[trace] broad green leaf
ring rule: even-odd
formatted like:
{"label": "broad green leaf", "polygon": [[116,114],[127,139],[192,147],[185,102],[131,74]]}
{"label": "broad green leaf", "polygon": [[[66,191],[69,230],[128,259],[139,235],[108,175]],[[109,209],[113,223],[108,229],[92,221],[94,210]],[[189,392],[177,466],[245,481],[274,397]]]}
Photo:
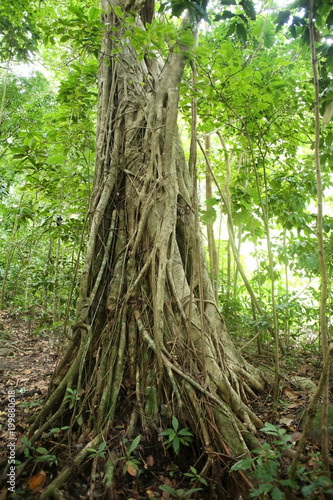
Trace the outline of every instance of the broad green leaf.
{"label": "broad green leaf", "polygon": [[98,452],[99,452],[103,451],[106,447],[106,443],[107,445],[106,441],[104,441],[99,445]]}
{"label": "broad green leaf", "polygon": [[182,429],[177,433],[180,436],[193,436],[193,434],[186,428]]}
{"label": "broad green leaf", "polygon": [[245,27],[242,23],[237,23],[236,26],[236,32],[238,37],[243,44],[247,41],[247,31]]}
{"label": "broad green leaf", "polygon": [[42,454],[40,455],[45,455],[49,453],[47,449],[42,447],[37,447],[39,448],[36,448],[37,453]]}
{"label": "broad green leaf", "polygon": [[285,23],[286,25],[291,15],[291,12],[288,10],[283,10],[285,11],[280,11],[278,14],[276,21],[275,21],[277,25],[277,30],[280,30]]}
{"label": "broad green leaf", "polygon": [[173,429],[177,432],[179,424],[179,423],[176,417],[174,415],[172,418],[172,423]]}
{"label": "broad green leaf", "polygon": [[213,198],[209,198],[205,200],[206,207],[207,206],[212,206],[216,205],[220,203],[220,199],[219,199],[215,197],[211,197]]}
{"label": "broad green leaf", "polygon": [[161,490],[171,494],[172,495],[174,495],[174,491],[175,492],[174,488],[173,488],[168,485],[164,484],[159,486],[159,490],[160,488]]}
{"label": "broad green leaf", "polygon": [[137,447],[140,441],[141,437],[141,435],[138,435],[133,441],[129,449],[128,454],[131,455],[132,453]]}
{"label": "broad green leaf", "polygon": [[178,437],[175,437],[172,442],[173,448],[176,454],[178,454],[180,447],[180,441]]}
{"label": "broad green leaf", "polygon": [[242,7],[245,13],[251,20],[255,20],[256,18],[256,14],[253,2],[251,1],[253,0],[241,0],[240,4]]}
{"label": "broad green leaf", "polygon": [[252,467],[253,463],[254,463],[254,459],[250,458],[246,458],[241,460],[236,463],[230,468],[230,472],[240,470],[247,470]]}
{"label": "broad green leaf", "polygon": [[61,164],[64,162],[65,158],[64,154],[62,153],[58,153],[48,158],[47,163],[48,164],[50,165],[55,164]]}
{"label": "broad green leaf", "polygon": [[271,492],[272,500],[283,500],[285,499],[285,495],[278,487],[274,487],[272,491]]}
{"label": "broad green leaf", "polygon": [[278,429],[275,425],[268,423],[270,422],[265,422],[265,424],[263,428],[261,429],[260,430],[264,432],[273,434],[274,435],[278,435]]}
{"label": "broad green leaf", "polygon": [[120,18],[123,18],[124,16],[124,14],[120,6],[118,5],[116,5],[114,9],[115,10],[115,14]]}
{"label": "broad green leaf", "polygon": [[176,435],[177,435],[175,431],[171,431],[173,432],[170,432],[168,442],[171,442],[175,439]]}

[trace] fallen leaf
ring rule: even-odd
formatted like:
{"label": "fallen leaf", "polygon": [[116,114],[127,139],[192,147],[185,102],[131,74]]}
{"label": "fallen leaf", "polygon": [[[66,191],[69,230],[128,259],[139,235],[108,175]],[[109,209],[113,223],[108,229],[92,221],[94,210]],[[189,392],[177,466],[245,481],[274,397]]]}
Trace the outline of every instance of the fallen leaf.
{"label": "fallen leaf", "polygon": [[29,481],[28,485],[31,490],[36,490],[37,488],[41,488],[44,484],[46,480],[46,475],[44,471],[42,470],[41,472],[32,477]]}
{"label": "fallen leaf", "polygon": [[291,442],[298,442],[302,434],[301,432],[297,431],[293,432],[290,436],[291,438]]}
{"label": "fallen leaf", "polygon": [[129,463],[127,467],[127,471],[131,476],[135,477],[137,474],[137,470],[130,464]]}
{"label": "fallen leaf", "polygon": [[298,394],[290,388],[287,387],[283,389],[283,392],[286,397],[294,401],[298,399]]}
{"label": "fallen leaf", "polygon": [[292,409],[297,408],[300,406],[299,403],[291,403],[289,404],[288,405],[288,409]]}
{"label": "fallen leaf", "polygon": [[157,499],[155,498],[160,498],[160,494],[157,492],[155,492],[151,490],[146,490],[146,495],[147,493],[148,498]]}
{"label": "fallen leaf", "polygon": [[284,425],[289,426],[290,426],[294,419],[293,418],[283,417],[281,418],[280,418],[279,422]]}

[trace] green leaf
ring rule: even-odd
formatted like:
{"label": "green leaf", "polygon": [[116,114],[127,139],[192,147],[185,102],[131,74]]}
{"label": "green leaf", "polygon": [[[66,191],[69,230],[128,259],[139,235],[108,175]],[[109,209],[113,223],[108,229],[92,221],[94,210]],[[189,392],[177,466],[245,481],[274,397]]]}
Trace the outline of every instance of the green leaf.
{"label": "green leaf", "polygon": [[241,460],[236,463],[230,468],[230,472],[240,470],[247,470],[253,466],[254,460],[253,458],[247,458]]}
{"label": "green leaf", "polygon": [[172,418],[172,423],[173,429],[177,432],[179,424],[179,423],[176,417],[174,415]]}
{"label": "green leaf", "polygon": [[279,31],[282,27],[282,26],[288,22],[291,15],[291,14],[290,10],[283,10],[285,11],[280,11],[275,22],[276,22],[277,26],[277,31]]}
{"label": "green leaf", "polygon": [[120,6],[118,5],[116,5],[114,9],[115,13],[119,18],[123,18],[124,16],[124,14]]}
{"label": "green leaf", "polygon": [[333,101],[331,101],[326,107],[325,112],[322,119],[324,125],[327,125],[331,119],[333,112]]}
{"label": "green leaf", "polygon": [[236,26],[236,33],[240,41],[244,44],[247,40],[247,31],[245,27],[242,23],[237,23]]}
{"label": "green leaf", "polygon": [[194,39],[193,36],[192,31],[188,30],[183,30],[180,35],[180,39],[182,43],[189,47],[193,47],[194,43]]}
{"label": "green leaf", "polygon": [[58,433],[60,430],[60,428],[54,428],[50,429],[49,433]]}
{"label": "green leaf", "polygon": [[39,463],[49,461],[52,456],[48,454],[46,455],[40,456],[36,458],[36,462],[38,462]]}
{"label": "green leaf", "polygon": [[193,436],[193,435],[187,428],[183,428],[185,429],[181,429],[178,433],[178,436]]}
{"label": "green leaf", "polygon": [[173,448],[176,454],[180,453],[179,452],[180,446],[180,441],[178,437],[176,436],[173,440],[172,442]]}
{"label": "green leaf", "polygon": [[136,462],[137,461],[131,460],[127,460],[124,466],[124,471],[127,472],[127,471],[129,467],[129,466],[135,469],[136,470],[138,470],[138,466]]}
{"label": "green leaf", "polygon": [[176,490],[168,485],[164,484],[165,485],[160,485],[159,488],[160,489],[163,491],[170,493],[172,495],[174,495],[175,491]]}
{"label": "green leaf", "polygon": [[133,454],[132,453],[137,447],[140,441],[141,437],[141,435],[138,435],[133,441],[129,449],[128,454],[129,455]]}
{"label": "green leaf", "polygon": [[47,449],[42,447],[38,447],[36,450],[36,452],[42,455],[45,455],[49,453]]}
{"label": "green leaf", "polygon": [[301,488],[302,493],[304,497],[305,498],[310,497],[314,492],[317,488],[316,484],[315,483],[311,483],[313,484],[307,485]]}
{"label": "green leaf", "polygon": [[205,224],[213,224],[215,221],[217,217],[217,214],[215,209],[211,206],[206,210],[201,213],[201,221]]}
{"label": "green leaf", "polygon": [[270,422],[265,422],[265,424],[263,428],[261,429],[260,430],[267,433],[268,434],[278,435],[279,434],[278,429],[275,425],[268,423]]}
{"label": "green leaf", "polygon": [[222,14],[222,15],[217,14],[215,17],[215,19],[216,21],[228,19],[233,19],[231,18],[235,17],[235,14],[228,10],[225,10]]}
{"label": "green leaf", "polygon": [[31,442],[28,440],[27,436],[23,435],[22,437],[22,441],[25,446],[29,447],[31,446]]}
{"label": "green leaf", "polygon": [[278,487],[274,487],[271,493],[272,500],[283,500],[285,499],[285,495]]}
{"label": "green leaf", "polygon": [[211,197],[213,198],[209,198],[205,200],[206,207],[207,206],[212,206],[216,205],[220,203],[220,199],[215,197]]}
{"label": "green leaf", "polygon": [[280,482],[282,486],[283,485],[291,487],[291,488],[296,489],[297,487],[297,482],[293,480],[289,479],[283,480],[282,479],[278,482]]}
{"label": "green leaf", "polygon": [[251,20],[255,20],[256,18],[256,14],[253,2],[250,0],[242,0],[240,3],[245,13]]}
{"label": "green leaf", "polygon": [[56,164],[58,164],[62,165],[65,159],[65,155],[64,157],[63,153],[59,153],[57,154],[52,156],[48,158],[47,162],[45,162],[49,165]]}
{"label": "green leaf", "polygon": [[95,7],[91,7],[89,11],[89,18],[91,21],[98,20],[99,20],[100,15],[100,11],[99,9]]}
{"label": "green leaf", "polygon": [[333,27],[333,8],[327,18],[326,23],[327,27],[329,28]]}
{"label": "green leaf", "polygon": [[107,445],[106,441],[104,441],[99,445],[98,452],[99,452],[103,451],[106,447],[106,443]]}
{"label": "green leaf", "polygon": [[315,272],[318,270],[319,266],[319,259],[318,254],[313,253],[313,254],[306,256],[305,260],[306,264],[309,269],[310,270]]}
{"label": "green leaf", "polygon": [[172,429],[168,429],[164,431],[163,430],[160,434],[159,432],[159,436],[168,436],[173,433],[174,433],[174,430]]}
{"label": "green leaf", "polygon": [[177,434],[176,433],[174,430],[172,430],[169,435],[169,437],[168,442],[172,442],[175,438]]}

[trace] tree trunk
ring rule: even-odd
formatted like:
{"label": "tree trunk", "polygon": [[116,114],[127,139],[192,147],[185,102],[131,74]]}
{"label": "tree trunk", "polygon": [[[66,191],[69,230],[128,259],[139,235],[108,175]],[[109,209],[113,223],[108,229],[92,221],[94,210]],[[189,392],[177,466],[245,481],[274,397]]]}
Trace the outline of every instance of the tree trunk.
{"label": "tree trunk", "polygon": [[[106,485],[112,488],[112,473],[119,439],[109,441],[115,422],[123,422],[127,436],[157,434],[159,428],[169,427],[171,416],[175,415],[183,427],[190,427],[198,447],[204,447],[204,456],[212,466],[217,451],[232,458],[247,453],[256,427],[263,424],[246,405],[247,397],[264,389],[265,382],[259,370],[251,366],[239,355],[229,337],[217,306],[207,268],[204,248],[201,241],[196,241],[195,216],[192,208],[193,180],[184,156],[177,127],[179,88],[187,58],[187,48],[181,45],[172,48],[165,63],[157,57],[141,60],[124,35],[126,28],[107,2],[102,0],[102,19],[106,26],[99,72],[99,101],[95,174],[92,198],[90,230],[77,307],[77,318],[71,342],[53,377],[48,398],[32,426],[32,442],[37,442],[43,431],[64,417],[70,422],[72,439],[87,444],[73,461],[79,465],[104,439],[108,444],[109,459],[106,466]],[[71,474],[69,466],[49,486],[41,498],[49,498]],[[142,5],[123,5],[123,10],[140,10]],[[136,28],[143,28],[141,20],[137,17]],[[203,308],[198,302],[203,296]]]}

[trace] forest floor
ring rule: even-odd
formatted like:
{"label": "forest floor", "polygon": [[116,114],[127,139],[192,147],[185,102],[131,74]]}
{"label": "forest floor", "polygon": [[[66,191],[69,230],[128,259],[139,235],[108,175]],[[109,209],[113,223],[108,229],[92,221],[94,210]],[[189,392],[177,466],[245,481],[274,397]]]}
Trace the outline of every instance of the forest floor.
{"label": "forest floor", "polygon": [[[25,437],[28,427],[28,420],[40,406],[47,393],[49,381],[62,348],[50,333],[34,334],[35,324],[29,322],[23,317],[16,317],[5,311],[0,312],[0,464],[6,464],[11,457],[9,443],[8,415],[10,398],[14,396],[15,414],[15,430],[12,434],[16,450],[21,444],[25,445],[26,464],[22,469],[18,466],[16,472],[16,494],[9,493],[7,485],[0,490],[0,500],[8,498],[38,498],[39,494],[52,477],[57,467],[61,468],[65,463],[52,463],[53,449],[57,448],[56,433],[47,441],[52,451],[47,451],[44,438],[41,448],[30,449]],[[315,386],[321,374],[321,354],[314,346],[298,346],[298,349],[288,349],[288,353],[281,359],[283,378],[278,414],[277,429],[284,429],[281,434],[260,432],[260,440],[262,444],[275,442],[271,449],[274,451],[272,460],[279,465],[278,475],[275,478],[279,487],[282,483],[279,479],[287,477],[286,472],[291,460],[293,451],[291,444],[287,452],[287,443],[296,443],[300,438],[304,416]],[[205,485],[202,479],[185,477],[184,471],[194,472],[190,467],[196,465],[190,458],[180,468],[170,455],[164,453],[161,444],[156,444],[155,449],[145,450],[144,471],[139,482],[135,472],[133,476],[127,473],[123,476],[116,499],[158,499],[185,498],[189,499],[220,498],[210,493],[205,493]],[[304,469],[303,476],[309,478],[304,483],[305,490],[296,498],[323,498],[320,487],[315,485],[320,467],[320,428],[312,428],[311,438],[307,442],[302,459]],[[272,423],[272,395],[268,392],[250,403],[252,410],[265,422]],[[73,484],[77,483],[77,496],[71,492],[63,498],[102,498],[98,489],[89,493],[89,477],[84,481],[81,475],[73,478]],[[252,363],[269,367],[274,363],[268,354],[260,357],[254,352],[247,351],[247,356]],[[189,493],[193,486],[202,488],[200,493]],[[274,481],[273,471],[266,481]],[[287,437],[284,445],[280,443],[282,436]],[[305,379],[304,386],[300,388],[301,379]],[[163,492],[160,485],[168,487]],[[329,416],[333,418],[333,406]],[[329,425],[333,427],[333,421]]]}

